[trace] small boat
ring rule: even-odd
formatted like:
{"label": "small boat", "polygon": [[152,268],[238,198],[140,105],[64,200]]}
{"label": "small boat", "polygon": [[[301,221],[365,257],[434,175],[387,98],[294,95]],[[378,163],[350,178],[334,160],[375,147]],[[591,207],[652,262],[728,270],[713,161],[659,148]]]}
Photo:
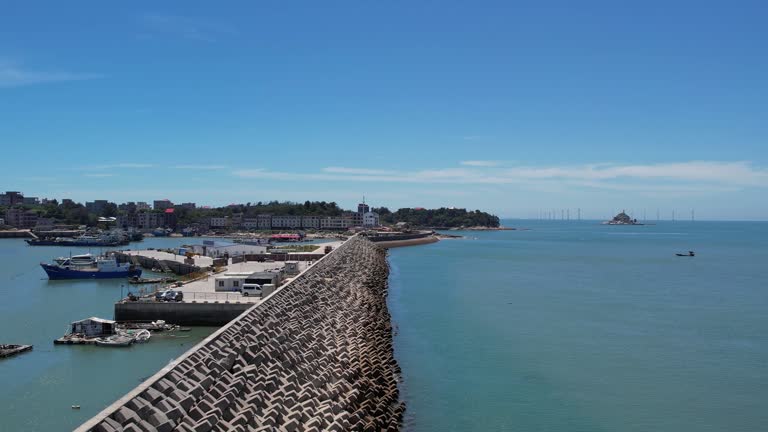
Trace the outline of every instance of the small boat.
{"label": "small boat", "polygon": [[144,329],[132,334],[134,342],[137,343],[144,343],[148,341],[151,337],[151,333],[147,330]]}
{"label": "small boat", "polygon": [[97,346],[122,347],[127,347],[134,342],[134,338],[129,336],[123,335],[115,335],[96,339]]}
{"label": "small boat", "polygon": [[678,253],[674,254],[679,257],[693,257],[695,256],[695,252],[694,251],[690,251],[686,254]]}

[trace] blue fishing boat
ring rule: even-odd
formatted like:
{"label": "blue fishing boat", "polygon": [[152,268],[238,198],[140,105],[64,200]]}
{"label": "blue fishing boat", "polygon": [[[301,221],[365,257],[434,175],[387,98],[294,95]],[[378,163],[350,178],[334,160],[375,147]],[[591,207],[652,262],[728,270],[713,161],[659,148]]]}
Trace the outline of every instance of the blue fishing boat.
{"label": "blue fishing boat", "polygon": [[118,263],[114,257],[97,258],[94,266],[89,266],[85,267],[81,266],[41,263],[41,266],[51,280],[69,279],[99,279],[116,278],[137,277],[141,275],[142,271],[140,268],[134,266],[130,263]]}

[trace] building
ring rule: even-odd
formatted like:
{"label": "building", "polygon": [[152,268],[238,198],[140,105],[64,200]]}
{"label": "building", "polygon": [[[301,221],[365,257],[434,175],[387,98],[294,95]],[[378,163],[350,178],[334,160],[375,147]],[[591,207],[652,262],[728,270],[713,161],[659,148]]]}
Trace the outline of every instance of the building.
{"label": "building", "polygon": [[28,205],[39,205],[40,203],[39,199],[36,197],[24,197],[23,200],[23,204]]}
{"label": "building", "polygon": [[246,282],[260,285],[271,284],[277,287],[280,283],[282,278],[280,272],[228,272],[214,278],[214,287],[215,291],[241,291],[242,287]]}
{"label": "building", "polygon": [[106,200],[96,200],[92,202],[86,202],[85,206],[89,213],[97,214],[98,215],[102,214],[104,210],[109,202]]}
{"label": "building", "polygon": [[285,215],[281,216],[272,216],[272,229],[298,229],[302,228],[302,217],[297,215]]}
{"label": "building", "polygon": [[319,229],[320,227],[320,221],[321,217],[317,216],[303,216],[302,219],[302,228],[305,229]]}
{"label": "building", "polygon": [[136,209],[137,211],[150,210],[151,208],[148,203],[144,202],[136,202]]}
{"label": "building", "polygon": [[135,202],[128,202],[119,205],[118,208],[121,211],[129,213],[134,213],[138,210]]}
{"label": "building", "polygon": [[364,214],[370,212],[370,209],[368,205],[363,202],[363,203],[358,204],[357,213],[362,214]]}
{"label": "building", "polygon": [[0,218],[0,226],[6,225],[5,224],[5,219],[1,217]]}
{"label": "building", "polygon": [[62,198],[61,205],[67,207],[71,207],[75,206],[75,202],[71,199],[65,199],[67,198],[63,199]]}
{"label": "building", "polygon": [[378,214],[370,211],[363,214],[363,226],[366,227],[376,227],[380,225],[380,219]]}
{"label": "building", "polygon": [[18,228],[26,229],[35,227],[38,219],[38,215],[35,211],[18,208],[11,208],[6,211],[5,220],[6,224]]}
{"label": "building", "polygon": [[242,228],[245,229],[251,230],[255,230],[259,228],[259,219],[257,218],[243,218],[241,225]]}
{"label": "building", "polygon": [[140,229],[148,229],[161,228],[166,226],[165,213],[149,212],[139,212],[136,216],[136,227]]}
{"label": "building", "polygon": [[263,214],[265,215],[259,215],[257,216],[258,222],[258,229],[261,230],[271,230],[272,228],[272,216],[267,214]]}
{"label": "building", "polygon": [[17,191],[8,191],[4,194],[0,194],[0,206],[8,206],[8,207],[24,203],[24,198],[22,193]]}
{"label": "building", "polygon": [[153,205],[154,210],[165,210],[173,207],[173,203],[169,200],[168,199],[164,199],[162,200],[154,200]]}
{"label": "building", "polygon": [[138,221],[138,214],[134,212],[135,213],[130,213],[117,216],[116,223],[116,227],[125,229],[129,228],[134,227],[134,228],[139,226]]}
{"label": "building", "polygon": [[169,208],[163,211],[164,218],[164,226],[170,228],[175,229],[177,225],[177,217],[175,213],[175,209],[173,208]]}
{"label": "building", "polygon": [[117,324],[115,321],[93,317],[71,323],[71,334],[81,334],[86,337],[95,337],[115,334],[117,329]]}
{"label": "building", "polygon": [[196,203],[190,202],[186,203],[183,203],[176,206],[180,208],[183,209],[192,210],[196,209]]}
{"label": "building", "polygon": [[230,223],[231,226],[236,227],[240,227],[242,224],[244,216],[243,213],[234,213],[231,218]]}
{"label": "building", "polygon": [[214,291],[241,291],[242,287],[246,278],[251,275],[252,272],[227,272],[214,278]]}
{"label": "building", "polygon": [[327,217],[320,218],[320,229],[325,230],[346,230],[353,226],[354,226],[354,219],[347,215],[343,216],[339,216]]}
{"label": "building", "polygon": [[209,221],[209,227],[212,228],[225,228],[230,226],[230,221],[228,217],[211,217]]}

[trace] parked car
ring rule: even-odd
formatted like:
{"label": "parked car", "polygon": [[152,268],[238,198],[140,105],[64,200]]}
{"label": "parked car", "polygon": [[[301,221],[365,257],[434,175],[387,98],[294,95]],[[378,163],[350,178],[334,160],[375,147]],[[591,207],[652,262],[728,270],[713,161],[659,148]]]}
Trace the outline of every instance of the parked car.
{"label": "parked car", "polygon": [[182,301],[183,299],[183,292],[179,291],[169,290],[164,294],[164,299],[165,301],[174,302]]}
{"label": "parked car", "polygon": [[155,300],[158,301],[165,301],[165,296],[168,291],[166,290],[164,291],[157,291],[155,294]]}

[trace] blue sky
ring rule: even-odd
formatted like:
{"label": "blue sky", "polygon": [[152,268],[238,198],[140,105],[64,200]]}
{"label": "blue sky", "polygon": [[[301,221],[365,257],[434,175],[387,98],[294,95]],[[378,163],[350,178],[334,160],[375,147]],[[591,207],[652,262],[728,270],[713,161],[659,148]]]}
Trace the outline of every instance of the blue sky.
{"label": "blue sky", "polygon": [[478,208],[511,217],[536,217],[543,210],[581,207],[584,217],[603,218],[623,208],[666,216],[695,208],[700,219],[768,219],[768,26],[768,6],[763,2],[537,2],[226,2],[84,2],[7,2],[0,7],[0,188],[43,197],[150,201],[160,197],[211,205],[277,199],[325,199],[351,208],[364,194],[373,205]]}

